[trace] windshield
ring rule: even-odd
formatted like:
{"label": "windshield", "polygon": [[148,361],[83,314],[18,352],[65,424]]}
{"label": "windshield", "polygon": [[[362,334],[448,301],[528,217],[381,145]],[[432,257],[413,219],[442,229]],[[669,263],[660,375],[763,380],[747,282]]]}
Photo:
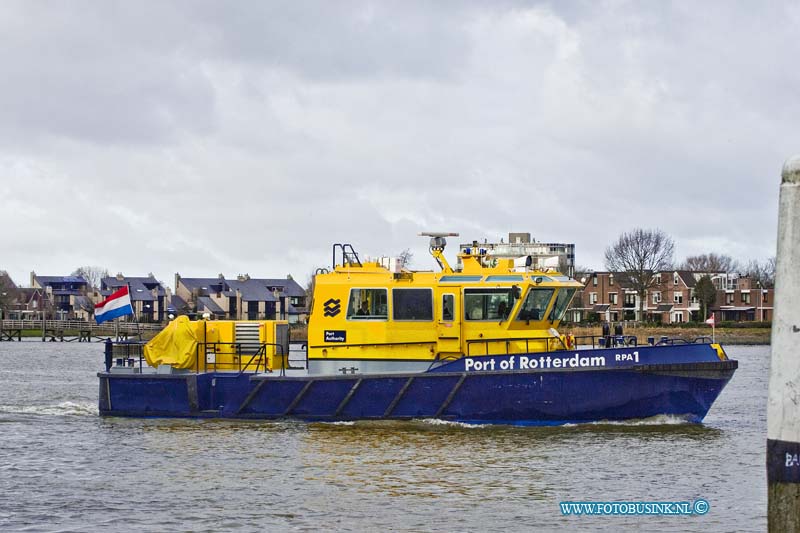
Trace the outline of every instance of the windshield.
{"label": "windshield", "polygon": [[530,290],[524,303],[518,313],[516,320],[519,321],[542,320],[545,312],[554,293],[554,289],[550,288],[539,288]]}
{"label": "windshield", "polygon": [[564,288],[559,290],[555,304],[550,314],[550,321],[560,321],[563,317],[570,302],[576,290],[575,288]]}
{"label": "windshield", "polygon": [[464,316],[465,320],[502,320],[506,318],[514,303],[512,290],[510,288],[506,289],[500,289],[468,288],[464,290]]}

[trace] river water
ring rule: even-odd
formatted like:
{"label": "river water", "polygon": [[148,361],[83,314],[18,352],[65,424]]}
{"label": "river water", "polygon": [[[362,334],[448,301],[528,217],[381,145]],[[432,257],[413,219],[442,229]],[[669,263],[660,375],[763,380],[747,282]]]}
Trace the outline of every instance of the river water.
{"label": "river water", "polygon": [[[768,346],[728,347],[728,354],[740,361],[740,368],[701,426],[668,418],[620,424],[604,423],[543,428],[466,425],[433,421],[326,423],[98,418],[96,373],[102,366],[102,344],[0,342],[0,530],[47,531],[301,531],[331,530],[494,531],[543,530],[750,531],[766,529],[765,443],[769,350]],[[559,501],[690,501],[708,499],[710,511],[701,516],[562,516]]]}

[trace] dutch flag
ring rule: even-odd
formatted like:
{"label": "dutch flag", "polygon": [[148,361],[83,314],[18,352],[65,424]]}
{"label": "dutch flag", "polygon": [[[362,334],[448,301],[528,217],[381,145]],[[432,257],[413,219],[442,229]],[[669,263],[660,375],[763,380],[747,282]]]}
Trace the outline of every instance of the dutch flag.
{"label": "dutch flag", "polygon": [[105,300],[95,305],[95,309],[94,314],[97,324],[123,316],[129,315],[133,315],[133,311],[128,286],[126,285],[113,293]]}

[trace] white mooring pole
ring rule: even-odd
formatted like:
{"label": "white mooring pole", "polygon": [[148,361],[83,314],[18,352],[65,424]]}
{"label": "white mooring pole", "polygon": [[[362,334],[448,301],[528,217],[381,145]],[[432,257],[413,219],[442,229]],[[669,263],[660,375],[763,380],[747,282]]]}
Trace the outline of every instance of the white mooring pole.
{"label": "white mooring pole", "polygon": [[784,163],[780,191],[775,296],[771,341],[771,357],[768,406],[767,461],[768,497],[768,528],[772,532],[800,531],[800,156],[795,156]]}

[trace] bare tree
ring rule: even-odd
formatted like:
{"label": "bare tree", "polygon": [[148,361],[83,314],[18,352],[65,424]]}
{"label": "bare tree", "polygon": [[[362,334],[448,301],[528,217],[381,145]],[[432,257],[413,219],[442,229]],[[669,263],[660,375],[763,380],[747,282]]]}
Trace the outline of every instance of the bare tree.
{"label": "bare tree", "polygon": [[4,271],[0,271],[0,316],[5,317],[5,311],[13,305],[17,297],[17,292],[15,287],[8,274]]}
{"label": "bare tree", "polygon": [[402,264],[403,268],[408,268],[413,260],[413,252],[411,252],[410,248],[405,248],[399,255],[398,253],[398,258]]}
{"label": "bare tree", "polygon": [[648,289],[656,284],[655,274],[659,271],[669,269],[672,263],[674,250],[674,243],[668,235],[660,230],[646,230],[637,228],[629,232],[623,233],[616,242],[607,248],[605,252],[605,260],[606,268],[612,272],[623,272],[627,274],[631,286],[637,293],[639,297],[639,305],[637,320],[642,319]]}
{"label": "bare tree", "polygon": [[88,283],[91,288],[99,289],[102,279],[102,278],[110,276],[108,270],[102,267],[94,266],[81,266],[76,268],[71,275],[76,276],[82,276]]}
{"label": "bare tree", "polygon": [[755,260],[749,261],[745,268],[745,274],[756,282],[758,282],[762,288],[774,288],[776,264],[776,258],[774,256],[762,262]]}
{"label": "bare tree", "polygon": [[725,254],[708,253],[687,257],[680,266],[680,269],[689,271],[710,273],[715,272],[735,272],[739,270],[739,266],[736,260]]}

